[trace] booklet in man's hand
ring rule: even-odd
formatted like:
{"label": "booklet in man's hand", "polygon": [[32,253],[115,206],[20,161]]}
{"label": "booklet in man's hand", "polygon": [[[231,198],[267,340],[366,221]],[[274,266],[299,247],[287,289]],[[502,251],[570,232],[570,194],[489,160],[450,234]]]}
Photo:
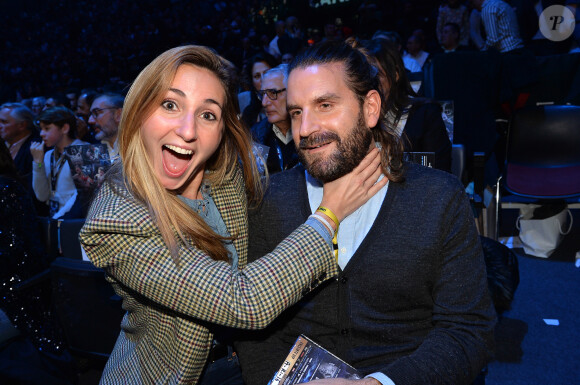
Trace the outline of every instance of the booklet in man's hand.
{"label": "booklet in man's hand", "polygon": [[362,379],[362,377],[356,369],[305,336],[300,335],[280,368],[268,385],[290,385],[304,383],[318,379],[329,378]]}

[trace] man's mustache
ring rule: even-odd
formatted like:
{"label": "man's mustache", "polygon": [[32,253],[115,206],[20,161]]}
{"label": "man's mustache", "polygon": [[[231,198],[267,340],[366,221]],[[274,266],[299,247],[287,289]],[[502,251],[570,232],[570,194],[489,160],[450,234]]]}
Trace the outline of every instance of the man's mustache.
{"label": "man's mustache", "polygon": [[301,138],[299,144],[299,148],[302,149],[311,148],[316,146],[334,141],[340,142],[341,140],[339,136],[335,133],[331,132],[323,132],[325,133],[315,134],[310,135],[307,137]]}

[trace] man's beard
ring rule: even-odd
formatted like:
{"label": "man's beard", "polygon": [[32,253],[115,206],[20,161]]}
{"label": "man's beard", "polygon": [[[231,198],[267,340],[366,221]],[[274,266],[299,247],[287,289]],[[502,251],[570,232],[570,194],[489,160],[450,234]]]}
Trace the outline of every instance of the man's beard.
{"label": "man's beard", "polygon": [[[351,172],[364,158],[368,152],[373,138],[371,132],[365,125],[364,117],[361,110],[357,120],[356,126],[351,129],[349,134],[346,138],[342,139],[334,132],[325,132],[318,134],[313,134],[305,138],[301,139],[297,150],[300,161],[306,168],[310,175],[324,183],[333,181]],[[333,140],[336,145],[336,149],[328,156],[323,158],[319,155],[306,156],[305,149],[316,145],[319,143],[328,143]]]}

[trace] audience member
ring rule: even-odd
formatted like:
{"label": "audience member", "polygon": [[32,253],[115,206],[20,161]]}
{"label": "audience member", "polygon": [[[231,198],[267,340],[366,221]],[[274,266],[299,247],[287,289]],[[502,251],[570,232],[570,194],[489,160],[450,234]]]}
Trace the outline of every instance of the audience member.
{"label": "audience member", "polygon": [[[43,111],[37,118],[37,123],[40,127],[40,135],[43,141],[31,143],[30,150],[34,162],[33,171],[33,188],[36,198],[49,206],[49,215],[54,219],[62,219],[84,218],[80,199],[77,199],[78,193],[71,174],[70,166],[67,161],[64,149],[70,145],[82,145],[87,143],[76,139],[75,133],[76,129],[76,117],[72,111],[65,107],[52,107]],[[51,148],[45,152],[45,148]]]}
{"label": "audience member", "polygon": [[502,0],[471,0],[473,7],[481,12],[481,16],[486,34],[486,38],[483,50],[493,48],[503,53],[512,51],[516,49],[523,48],[523,42],[520,36],[516,15],[512,7]]}
{"label": "audience member", "polygon": [[70,103],[68,98],[64,94],[58,93],[54,93],[48,96],[47,96],[44,107],[43,106],[43,111],[49,108],[56,107],[65,107],[69,108]]}
{"label": "audience member", "polygon": [[32,104],[31,109],[34,114],[34,115],[38,115],[43,109],[45,106],[46,102],[46,98],[43,96],[37,96],[32,99]]}
{"label": "audience member", "polygon": [[304,47],[305,39],[304,33],[302,30],[301,24],[296,16],[288,16],[285,21],[286,33],[278,38],[278,46],[280,50],[281,54],[288,53],[295,55]]}
{"label": "audience member", "polygon": [[77,107],[78,96],[79,92],[78,89],[74,88],[69,88],[65,93],[65,95],[69,101],[69,105],[66,106],[72,110],[72,111],[76,111]]}
{"label": "audience member", "polygon": [[420,66],[422,69],[430,54],[423,50],[424,44],[422,40],[416,35],[411,35],[408,39],[406,44],[407,52],[403,56],[403,57],[407,56],[415,60]]}
{"label": "audience member", "polygon": [[484,34],[480,11],[474,7],[473,7],[470,14],[470,38],[473,45],[477,50],[481,50],[484,48],[485,40],[483,36]]}
{"label": "audience member", "polygon": [[381,90],[386,98],[385,108],[387,112],[386,120],[389,125],[398,135],[402,137],[405,151],[410,152],[433,152],[436,156],[432,167],[450,172],[452,147],[442,116],[442,107],[437,101],[418,97],[412,88],[405,71],[404,65],[395,47],[387,42],[377,39],[369,41],[364,41],[360,43],[371,62],[377,66]]}
{"label": "audience member", "polygon": [[[352,169],[377,142],[382,149],[382,173],[389,182],[379,193],[341,223],[336,238],[340,271],[338,279],[325,282],[284,313],[263,331],[250,332],[236,344],[246,385],[262,385],[267,383],[282,364],[296,338],[303,333],[381,384],[470,384],[490,359],[496,315],[488,293],[485,264],[470,205],[460,182],[450,174],[402,161],[402,149],[399,140],[383,119],[385,111],[376,73],[367,62],[363,54],[342,43],[316,45],[297,57],[290,66],[288,81],[288,108],[292,121],[293,136],[303,167],[273,175],[263,203],[250,215],[249,260],[258,261],[311,213],[320,210],[321,192],[331,181]],[[356,383],[376,383],[367,378]]]}
{"label": "audience member", "polygon": [[[32,182],[32,169],[33,159],[30,150],[31,143],[41,139],[34,125],[34,115],[32,111],[20,103],[6,103],[0,106],[0,135],[5,144],[9,149],[10,154],[18,171],[19,178],[21,178],[30,194],[33,195]],[[34,200],[38,215],[46,215],[48,212],[45,204],[35,199]]]}
{"label": "audience member", "polygon": [[107,145],[110,159],[114,162],[119,154],[117,141],[119,126],[123,108],[124,98],[121,94],[107,93],[96,96],[91,105],[89,121],[88,122],[92,127],[94,131],[94,136],[96,140]]}
{"label": "audience member", "polygon": [[282,64],[265,72],[262,81],[262,88],[258,93],[267,118],[255,124],[251,129],[253,138],[255,141],[268,147],[269,149],[266,163],[267,169],[270,174],[292,168],[298,163],[298,159],[290,127],[290,118],[286,109],[286,98],[287,64]]}
{"label": "audience member", "polygon": [[286,24],[284,20],[278,20],[275,24],[275,34],[274,38],[270,41],[269,46],[269,53],[273,56],[279,59],[283,56],[278,45],[278,41],[286,32]]}
{"label": "audience member", "polygon": [[444,53],[448,53],[452,52],[469,50],[468,46],[461,45],[459,44],[460,30],[460,26],[455,23],[446,23],[443,29],[441,37],[441,47]]}
{"label": "audience member", "polygon": [[373,35],[372,39],[382,39],[392,43],[396,48],[403,61],[406,70],[410,72],[421,72],[421,67],[419,63],[414,59],[409,56],[403,56],[401,53],[401,49],[402,47],[400,35],[396,32],[392,31],[383,31],[379,30]]}
{"label": "audience member", "polygon": [[31,195],[22,182],[7,148],[0,144],[0,219],[0,287],[0,373],[0,382],[4,384],[43,384],[60,385],[73,383],[73,378],[67,375],[63,367],[56,366],[55,361],[65,362],[69,357],[65,351],[62,340],[55,327],[49,306],[49,286],[38,284],[25,288],[19,286],[48,267],[48,262],[41,243],[36,214]]}
{"label": "audience member", "polygon": [[245,74],[250,85],[250,90],[242,92],[238,95],[238,99],[242,120],[248,128],[265,118],[265,115],[262,108],[261,101],[256,92],[261,89],[261,85],[263,74],[268,70],[276,66],[277,62],[275,58],[265,52],[260,52],[251,58],[245,67]]}
{"label": "audience member", "polygon": [[81,116],[88,122],[91,112],[90,113],[91,106],[93,102],[97,95],[96,91],[90,90],[84,90],[78,97],[76,113]]}
{"label": "audience member", "polygon": [[439,8],[439,13],[437,19],[437,24],[436,31],[439,42],[442,46],[443,30],[447,23],[454,23],[458,25],[460,30],[459,45],[467,47],[469,44],[469,38],[470,24],[469,12],[466,6],[462,4],[462,0],[447,0],[446,4],[442,4]]}
{"label": "audience member", "polygon": [[[183,46],[166,51],[145,68],[132,85],[123,112],[119,142],[121,161],[115,164],[95,199],[80,235],[81,242],[90,260],[106,272],[117,293],[123,297],[127,313],[122,322],[120,335],[103,373],[102,383],[197,383],[209,355],[216,361],[207,364],[201,383],[213,384],[240,383],[235,371],[237,359],[222,348],[227,339],[226,331],[215,324],[233,327],[261,328],[323,281],[336,275],[337,269],[331,246],[333,227],[325,228],[328,217],[312,217],[272,253],[253,264],[246,265],[247,245],[247,203],[261,199],[261,186],[247,130],[238,119],[235,102],[237,86],[231,76],[231,64],[209,49],[199,46]],[[325,187],[323,200],[341,219],[351,213],[384,185],[378,178],[378,151],[374,151],[355,171]],[[151,355],[151,349],[164,353]],[[233,379],[222,378],[231,372]]]}

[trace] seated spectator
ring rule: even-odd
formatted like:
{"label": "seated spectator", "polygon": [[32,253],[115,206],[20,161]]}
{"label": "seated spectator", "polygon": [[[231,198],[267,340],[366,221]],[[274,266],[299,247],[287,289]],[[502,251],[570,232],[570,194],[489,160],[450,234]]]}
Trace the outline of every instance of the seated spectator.
{"label": "seated spectator", "polygon": [[421,65],[414,59],[409,56],[403,56],[401,53],[402,44],[400,35],[396,32],[392,31],[385,31],[379,30],[375,32],[372,38],[373,40],[378,39],[382,39],[393,44],[396,48],[396,49],[404,64],[404,68],[409,72],[421,72]]}
{"label": "seated spectator", "polygon": [[[71,175],[71,171],[63,149],[70,145],[88,144],[75,138],[76,117],[72,111],[65,107],[52,107],[42,112],[37,120],[41,130],[40,135],[43,141],[31,143],[30,150],[34,161],[33,174],[33,189],[37,199],[46,203],[49,207],[50,216],[54,219],[83,218],[81,205],[77,198],[78,193]],[[44,153],[45,146],[54,148]]]}
{"label": "seated spectator", "polygon": [[46,100],[45,104],[43,108],[43,111],[49,108],[54,107],[68,107],[70,104],[69,99],[64,94],[60,93],[53,93],[46,98]]}
{"label": "seated spectator", "polygon": [[107,93],[96,96],[91,106],[91,114],[88,122],[94,130],[96,140],[108,146],[109,158],[113,161],[118,157],[118,145],[117,140],[120,121],[124,102],[124,98],[121,94]]}
{"label": "seated spectator", "polygon": [[[30,194],[34,195],[32,188],[32,157],[30,151],[30,146],[32,141],[41,140],[34,125],[34,115],[32,111],[20,103],[5,103],[0,108],[0,137],[8,148],[20,178],[21,178]],[[35,205],[39,215],[46,215],[48,212],[45,205],[41,202],[35,199]]]}
{"label": "seated spectator", "polygon": [[262,89],[257,93],[261,98],[263,107],[266,114],[267,118],[255,124],[251,129],[253,138],[255,141],[268,147],[269,149],[266,165],[270,174],[289,169],[295,166],[298,162],[298,158],[292,136],[290,118],[286,108],[286,99],[287,65],[282,64],[265,72],[262,81]]}
{"label": "seated spectator", "polygon": [[32,99],[32,102],[31,109],[34,114],[34,115],[38,115],[42,110],[44,107],[46,103],[46,98],[43,96],[37,96]]}
{"label": "seated spectator", "polygon": [[409,57],[415,60],[420,66],[422,69],[430,54],[423,50],[424,42],[416,35],[411,35],[408,39],[406,44],[407,52],[402,57]]}
{"label": "seated spectator", "polygon": [[381,82],[381,88],[386,97],[387,122],[389,126],[395,130],[399,136],[403,137],[404,148],[406,152],[435,152],[435,158],[433,167],[450,172],[451,168],[451,152],[452,146],[442,118],[442,108],[438,102],[423,98],[419,98],[413,90],[406,74],[405,67],[395,46],[386,42],[377,39],[359,42],[369,56],[369,61],[375,65],[379,71],[379,78]]}
{"label": "seated spectator", "polygon": [[467,46],[460,45],[460,27],[455,23],[450,22],[445,25],[442,32],[441,37],[441,47],[444,53],[448,53],[453,52],[470,50]]}
{"label": "seated spectator", "polygon": [[77,118],[77,130],[76,135],[78,139],[85,141],[89,143],[96,143],[98,142],[94,136],[94,133],[89,124],[90,112],[90,108],[92,103],[97,95],[95,91],[89,90],[82,90],[78,97],[75,110]]}
{"label": "seated spectator", "polygon": [[70,88],[66,91],[65,95],[69,102],[69,105],[66,106],[72,110],[72,111],[76,111],[77,107],[78,98],[79,94],[79,90],[75,88]]}
{"label": "seated spectator", "polygon": [[442,46],[443,30],[447,23],[454,23],[458,25],[460,33],[459,40],[459,45],[467,47],[469,44],[469,37],[470,25],[469,12],[466,6],[459,0],[447,0],[446,4],[442,4],[439,8],[439,14],[438,12],[436,31],[439,42]]}
{"label": "seated spectator", "polygon": [[8,150],[5,146],[0,145],[0,203],[0,248],[0,325],[0,381],[4,384],[70,384],[74,381],[65,374],[64,366],[55,367],[55,362],[63,363],[72,361],[64,348],[61,336],[57,333],[49,307],[48,288],[44,285],[38,284],[26,289],[18,289],[18,285],[46,269],[48,264],[40,239],[36,214],[31,196],[22,182]]}
{"label": "seated spectator", "polygon": [[277,62],[275,58],[265,52],[260,52],[252,57],[245,67],[245,76],[252,81],[249,81],[251,90],[242,92],[238,96],[239,105],[242,118],[247,127],[251,127],[256,123],[265,118],[265,115],[262,109],[261,100],[258,98],[257,91],[261,89],[262,75],[268,70],[276,66]]}
{"label": "seated spectator", "polygon": [[282,54],[278,45],[278,41],[286,32],[286,24],[284,20],[278,20],[275,24],[275,30],[276,36],[270,41],[269,46],[269,53],[278,59],[282,57]]}
{"label": "seated spectator", "polygon": [[293,60],[294,56],[292,53],[284,53],[281,58],[281,63],[284,64],[291,64],[289,63]]}

